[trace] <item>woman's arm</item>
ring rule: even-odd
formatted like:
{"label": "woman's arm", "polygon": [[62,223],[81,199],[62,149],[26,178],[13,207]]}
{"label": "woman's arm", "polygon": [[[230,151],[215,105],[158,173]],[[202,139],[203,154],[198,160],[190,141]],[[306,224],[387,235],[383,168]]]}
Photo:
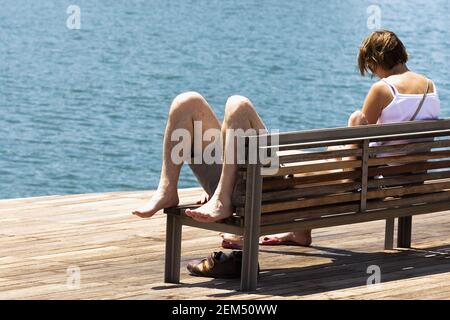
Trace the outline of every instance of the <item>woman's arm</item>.
{"label": "woman's arm", "polygon": [[362,112],[364,113],[369,124],[376,124],[384,108],[392,102],[393,98],[392,94],[388,85],[380,81],[372,86],[367,95],[363,105]]}
{"label": "woman's arm", "polygon": [[[393,99],[393,97],[389,87],[381,81],[374,84],[371,88],[364,102],[362,110],[358,110],[353,113],[350,117],[348,123],[348,127],[357,126],[371,124],[376,124],[380,116],[383,109],[390,104]],[[350,149],[357,148],[359,145],[344,145],[340,146],[328,147],[327,150],[331,151],[345,149]],[[345,159],[346,160],[355,160],[355,157],[349,157]],[[340,160],[344,160],[342,157]]]}

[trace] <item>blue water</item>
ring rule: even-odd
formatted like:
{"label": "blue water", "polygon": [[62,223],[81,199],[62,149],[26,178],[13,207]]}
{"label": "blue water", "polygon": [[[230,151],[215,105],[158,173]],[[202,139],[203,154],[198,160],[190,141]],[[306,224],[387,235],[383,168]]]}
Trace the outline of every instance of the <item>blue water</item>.
{"label": "blue water", "polygon": [[[294,130],[345,125],[348,115],[362,104],[365,95],[374,79],[359,77],[355,63],[358,45],[368,32],[366,10],[372,1],[350,0],[343,1],[231,0],[137,0],[97,1],[79,0],[62,1],[2,0],[0,22],[0,199],[41,195],[151,189],[157,187],[161,157],[162,135],[169,104],[177,93],[193,89],[203,94],[221,117],[224,103],[229,95],[240,94],[250,97],[270,129]],[[449,116],[450,78],[448,63],[450,59],[450,0],[430,1],[375,1],[381,8],[382,27],[395,30],[403,40],[411,55],[410,67],[429,76],[436,82],[443,105],[443,116]],[[66,26],[67,6],[77,4],[81,10],[81,30],[69,30]],[[196,181],[188,170],[183,169],[180,187],[196,186]]]}

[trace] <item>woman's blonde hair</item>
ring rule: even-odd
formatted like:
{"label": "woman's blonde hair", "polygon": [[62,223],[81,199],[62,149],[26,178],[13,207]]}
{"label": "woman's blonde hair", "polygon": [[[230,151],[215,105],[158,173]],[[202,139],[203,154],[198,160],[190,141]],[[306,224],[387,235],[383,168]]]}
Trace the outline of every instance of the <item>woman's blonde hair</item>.
{"label": "woman's blonde hair", "polygon": [[359,49],[358,60],[358,65],[360,72],[363,76],[370,71],[374,71],[375,66],[381,67],[384,69],[389,70],[398,64],[405,63],[408,61],[408,54],[404,45],[394,32],[386,30],[379,30],[371,33],[362,43]]}

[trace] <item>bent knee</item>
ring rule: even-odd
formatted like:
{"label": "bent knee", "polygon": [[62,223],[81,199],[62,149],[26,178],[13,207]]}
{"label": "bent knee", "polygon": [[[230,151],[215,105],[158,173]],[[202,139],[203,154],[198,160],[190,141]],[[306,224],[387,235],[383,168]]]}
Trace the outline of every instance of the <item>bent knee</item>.
{"label": "bent knee", "polygon": [[360,110],[355,110],[357,111],[353,112],[349,118],[348,122],[348,126],[367,125],[368,123],[367,119],[364,113]]}
{"label": "bent knee", "polygon": [[188,91],[190,92],[184,92],[176,96],[173,100],[172,105],[180,105],[188,103],[193,102],[203,101],[204,99],[202,95],[197,92],[193,91]]}
{"label": "bent knee", "polygon": [[253,106],[251,102],[247,97],[239,95],[233,95],[228,98],[225,107],[225,116],[235,114],[236,112],[248,110],[253,108]]}
{"label": "bent knee", "polygon": [[171,105],[170,110],[172,112],[181,108],[185,109],[188,108],[192,108],[200,106],[206,103],[205,100],[202,95],[197,92],[193,91],[189,91],[191,92],[185,92],[178,95],[174,98]]}

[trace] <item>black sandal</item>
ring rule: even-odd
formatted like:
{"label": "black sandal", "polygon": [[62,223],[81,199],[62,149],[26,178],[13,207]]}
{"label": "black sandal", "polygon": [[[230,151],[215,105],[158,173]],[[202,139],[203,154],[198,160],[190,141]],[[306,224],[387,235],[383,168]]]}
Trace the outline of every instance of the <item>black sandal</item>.
{"label": "black sandal", "polygon": [[[192,261],[188,263],[187,268],[191,275],[204,277],[219,278],[238,278],[241,276],[242,256],[242,251],[233,251],[228,254],[221,252],[214,252],[208,257],[204,259],[200,260]],[[259,265],[258,267],[258,273],[259,271]]]}

